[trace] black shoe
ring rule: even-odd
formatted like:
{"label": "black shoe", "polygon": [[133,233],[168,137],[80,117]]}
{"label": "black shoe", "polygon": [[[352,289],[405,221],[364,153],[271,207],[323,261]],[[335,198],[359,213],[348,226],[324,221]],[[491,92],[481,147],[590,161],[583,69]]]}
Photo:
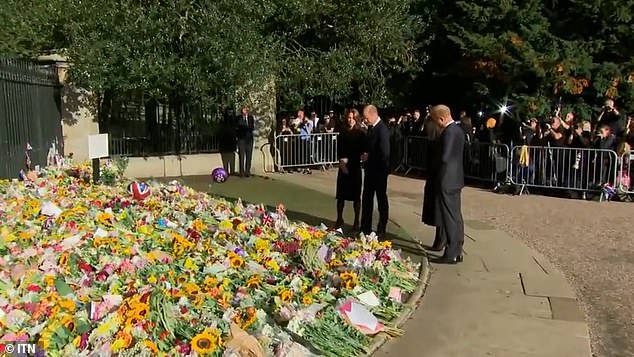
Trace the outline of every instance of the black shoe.
{"label": "black shoe", "polygon": [[461,255],[457,257],[452,259],[447,257],[443,257],[435,259],[430,260],[432,263],[437,264],[446,264],[455,265],[455,264],[463,262],[463,256]]}
{"label": "black shoe", "polygon": [[436,246],[426,247],[427,250],[437,252],[441,251],[445,249],[445,246],[443,245],[441,246]]}
{"label": "black shoe", "polygon": [[335,229],[337,229],[342,228],[344,224],[343,220],[337,220],[335,224]]}

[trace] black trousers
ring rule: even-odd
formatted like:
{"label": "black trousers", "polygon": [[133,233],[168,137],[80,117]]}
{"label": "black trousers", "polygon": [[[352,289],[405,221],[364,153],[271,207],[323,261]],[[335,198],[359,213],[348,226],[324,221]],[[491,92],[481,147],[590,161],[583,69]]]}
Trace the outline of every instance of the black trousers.
{"label": "black trousers", "polygon": [[253,138],[238,139],[239,166],[240,174],[244,176],[245,175],[250,175],[253,150],[254,143]]}
{"label": "black trousers", "polygon": [[376,196],[379,214],[379,221],[376,232],[380,236],[385,236],[387,223],[389,218],[389,207],[387,193],[387,185],[388,173],[382,172],[378,172],[366,171],[364,181],[362,198],[361,231],[365,234],[370,234],[372,231],[372,219],[374,208],[374,197]]}
{"label": "black trousers", "polygon": [[464,242],[464,223],[461,211],[461,189],[448,191],[438,192],[437,201],[438,207],[437,214],[440,213],[441,220],[440,223],[441,233],[446,237],[447,243],[444,255],[449,259],[453,259],[461,255]]}

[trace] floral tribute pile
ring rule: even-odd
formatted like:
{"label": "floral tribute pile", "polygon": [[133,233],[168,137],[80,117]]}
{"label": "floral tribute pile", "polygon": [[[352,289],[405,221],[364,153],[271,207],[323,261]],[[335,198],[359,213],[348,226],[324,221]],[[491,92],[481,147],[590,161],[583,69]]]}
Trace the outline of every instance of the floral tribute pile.
{"label": "floral tribute pile", "polygon": [[404,297],[415,289],[418,267],[400,256],[387,242],[380,242],[374,237],[346,238],[328,229],[289,221],[282,206],[270,213],[261,206],[233,204],[177,184],[150,183],[151,196],[143,200],[134,200],[127,190],[129,182],[121,179],[110,185],[91,185],[88,167],[49,169],[32,182],[3,181],[0,185],[0,341],[28,341],[37,343],[46,356],[351,356],[363,355],[370,342],[370,336],[379,332],[398,333],[387,323],[400,313]]}

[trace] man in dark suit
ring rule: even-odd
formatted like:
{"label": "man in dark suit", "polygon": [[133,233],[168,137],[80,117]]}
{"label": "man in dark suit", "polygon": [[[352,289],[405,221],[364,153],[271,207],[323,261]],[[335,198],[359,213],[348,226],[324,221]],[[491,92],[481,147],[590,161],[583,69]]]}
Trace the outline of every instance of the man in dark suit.
{"label": "man in dark suit", "polygon": [[375,194],[378,203],[379,221],[376,232],[380,237],[384,238],[389,215],[389,207],[387,193],[387,182],[389,173],[390,145],[390,132],[388,126],[379,118],[377,109],[374,105],[369,105],[364,108],[363,115],[369,125],[366,151],[360,159],[364,162],[365,172],[362,201],[361,231],[365,234],[370,234],[372,231],[372,217],[374,209],[374,200]]}
{"label": "man in dark suit", "polygon": [[465,142],[464,132],[461,128],[452,118],[450,110],[446,105],[439,105],[432,108],[431,113],[431,118],[442,131],[439,140],[439,157],[437,169],[436,187],[435,218],[438,228],[441,228],[447,240],[445,251],[443,257],[435,261],[436,263],[455,264],[463,260],[462,251],[464,240],[464,224],[461,209],[461,191],[464,186],[463,154]]}
{"label": "man in dark suit", "polygon": [[249,108],[245,106],[241,112],[241,116],[238,118],[236,128],[236,135],[238,144],[239,164],[240,175],[243,177],[249,177],[251,172],[251,166],[254,141],[253,133],[255,126],[254,116],[250,115]]}

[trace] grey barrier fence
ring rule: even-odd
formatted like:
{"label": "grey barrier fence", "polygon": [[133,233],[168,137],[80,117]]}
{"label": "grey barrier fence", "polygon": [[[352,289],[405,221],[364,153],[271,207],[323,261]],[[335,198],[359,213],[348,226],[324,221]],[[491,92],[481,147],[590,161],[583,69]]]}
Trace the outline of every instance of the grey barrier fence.
{"label": "grey barrier fence", "polygon": [[594,192],[602,192],[605,184],[617,185],[617,169],[618,157],[615,151],[609,150],[561,147],[517,146],[512,149],[509,179],[512,184],[521,186],[522,190],[526,187],[549,188],[573,191]]}
{"label": "grey barrier fence", "polygon": [[[496,143],[483,143],[475,141],[466,143],[464,153],[464,169],[466,179],[496,184],[506,182],[520,187],[520,194],[528,187],[589,192],[602,192],[605,184],[609,184],[626,194],[634,194],[634,190],[630,181],[634,168],[634,152],[629,152],[619,157],[615,151],[583,148],[528,146],[516,146],[511,149],[508,145]],[[275,166],[281,170],[303,167],[337,165],[337,133],[324,133],[307,135],[280,135],[275,138]],[[399,167],[405,169],[405,175],[409,174],[412,170],[427,171],[430,140],[422,136],[408,136],[403,141],[403,162]]]}
{"label": "grey barrier fence", "polygon": [[[472,180],[495,183],[505,181],[507,177],[510,150],[506,144],[470,142],[465,144],[464,157],[464,163],[465,177]],[[410,136],[405,139],[404,145],[406,176],[411,170],[426,171],[427,169],[430,142],[426,137],[420,136]]]}
{"label": "grey barrier fence", "polygon": [[280,170],[316,166],[324,168],[338,163],[337,151],[338,137],[338,133],[319,133],[307,135],[298,134],[288,135],[278,135],[275,139],[275,166]]}

